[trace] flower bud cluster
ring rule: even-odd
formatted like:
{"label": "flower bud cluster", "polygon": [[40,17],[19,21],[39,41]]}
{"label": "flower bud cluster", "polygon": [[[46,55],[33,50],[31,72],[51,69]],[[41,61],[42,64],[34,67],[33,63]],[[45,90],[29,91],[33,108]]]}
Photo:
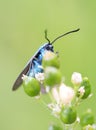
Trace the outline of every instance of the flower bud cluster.
{"label": "flower bud cluster", "polygon": [[[54,116],[60,119],[61,122],[66,126],[67,123],[67,127],[71,125],[78,124],[78,118],[82,128],[88,127],[89,129],[88,125],[93,128],[92,126],[94,122],[94,118],[93,118],[92,114],[88,113],[86,114],[81,118],[78,117],[77,109],[77,105],[78,105],[91,95],[91,86],[88,78],[86,77],[82,77],[82,75],[80,73],[76,72],[73,73],[71,77],[71,80],[72,86],[68,86],[64,83],[62,79],[63,79],[60,69],[60,63],[57,55],[54,53],[50,51],[46,51],[46,52],[43,58],[42,63],[43,73],[37,73],[36,72],[35,77],[24,76],[22,77],[24,82],[23,83],[24,90],[27,94],[28,95],[32,97],[37,96],[42,94],[46,94],[51,95],[51,97],[52,101],[46,105],[48,106]],[[56,130],[54,124],[52,127],[52,124],[49,130]],[[62,130],[61,127],[60,130]],[[56,128],[58,127],[57,125]],[[53,128],[55,129],[52,129]]]}

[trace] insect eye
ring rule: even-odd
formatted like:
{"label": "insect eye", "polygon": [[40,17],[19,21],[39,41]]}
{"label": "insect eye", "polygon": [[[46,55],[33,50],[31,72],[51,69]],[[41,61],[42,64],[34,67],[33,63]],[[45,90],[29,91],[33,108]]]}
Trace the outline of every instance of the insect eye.
{"label": "insect eye", "polygon": [[51,45],[48,46],[51,48],[53,48],[53,46]]}
{"label": "insect eye", "polygon": [[50,47],[49,46],[45,49],[50,50]]}
{"label": "insect eye", "polygon": [[53,46],[51,45],[49,45],[45,48],[48,50],[54,49],[53,48]]}

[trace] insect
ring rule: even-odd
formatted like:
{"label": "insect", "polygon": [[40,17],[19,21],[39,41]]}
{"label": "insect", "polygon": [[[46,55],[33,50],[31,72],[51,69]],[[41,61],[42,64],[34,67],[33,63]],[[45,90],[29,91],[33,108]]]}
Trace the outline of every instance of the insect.
{"label": "insect", "polygon": [[35,77],[35,74],[40,73],[38,72],[42,73],[43,72],[42,65],[42,60],[44,55],[46,51],[49,51],[54,52],[53,43],[64,36],[69,34],[72,33],[79,31],[81,29],[75,29],[77,30],[73,30],[68,32],[61,35],[56,38],[51,42],[50,41],[47,36],[47,30],[45,30],[45,39],[49,42],[47,43],[46,43],[37,50],[37,51],[31,58],[25,67],[19,75],[13,85],[12,89],[13,91],[19,88],[23,81],[22,77],[23,75],[23,74],[28,76]]}

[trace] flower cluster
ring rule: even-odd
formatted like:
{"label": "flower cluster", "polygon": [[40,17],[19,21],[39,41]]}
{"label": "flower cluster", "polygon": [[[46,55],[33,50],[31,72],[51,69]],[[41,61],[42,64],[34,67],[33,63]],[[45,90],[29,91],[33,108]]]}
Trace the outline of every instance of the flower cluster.
{"label": "flower cluster", "polygon": [[[50,97],[51,100],[48,104],[47,102],[47,107],[50,109],[52,114],[57,118],[64,124],[64,128],[68,130],[69,127],[69,130],[71,125],[71,129],[75,129],[73,128],[78,124],[82,125],[81,126],[81,129],[88,130],[92,130],[96,129],[94,122],[94,115],[93,117],[91,110],[90,112],[88,111],[81,117],[79,117],[79,115],[77,112],[77,106],[79,105],[86,99],[91,96],[91,86],[88,77],[82,77],[82,75],[80,73],[76,72],[73,73],[71,77],[71,81],[72,85],[71,86],[67,86],[63,81],[63,77],[60,70],[60,63],[57,55],[50,51],[46,51],[46,52],[43,58],[42,63],[43,72],[41,73],[37,73],[36,72],[35,77],[30,77],[25,75],[24,74],[22,78],[24,82],[23,83],[24,90],[27,94],[28,95],[32,97],[40,96],[44,94],[46,94],[50,95],[51,99]],[[49,130],[62,130],[64,129],[58,126],[52,125],[49,128]]]}

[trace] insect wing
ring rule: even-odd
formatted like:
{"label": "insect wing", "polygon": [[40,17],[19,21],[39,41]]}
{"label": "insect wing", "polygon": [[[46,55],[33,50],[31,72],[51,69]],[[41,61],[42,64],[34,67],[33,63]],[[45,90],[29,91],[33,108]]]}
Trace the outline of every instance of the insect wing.
{"label": "insect wing", "polygon": [[34,59],[38,60],[38,56],[40,51],[41,51],[41,49],[46,47],[48,44],[47,42],[46,44],[45,44],[38,49],[38,50],[29,61],[23,70],[19,75],[13,85],[12,89],[13,91],[19,88],[23,81],[22,79],[22,75],[25,74],[26,75],[30,69],[31,66],[32,68],[32,63],[33,59]]}
{"label": "insect wing", "polygon": [[25,74],[26,75],[30,68],[30,64],[32,63],[32,58],[27,64],[20,74],[19,75],[13,85],[12,89],[13,91],[20,87],[21,83],[22,85],[23,80],[22,79],[22,75]]}

